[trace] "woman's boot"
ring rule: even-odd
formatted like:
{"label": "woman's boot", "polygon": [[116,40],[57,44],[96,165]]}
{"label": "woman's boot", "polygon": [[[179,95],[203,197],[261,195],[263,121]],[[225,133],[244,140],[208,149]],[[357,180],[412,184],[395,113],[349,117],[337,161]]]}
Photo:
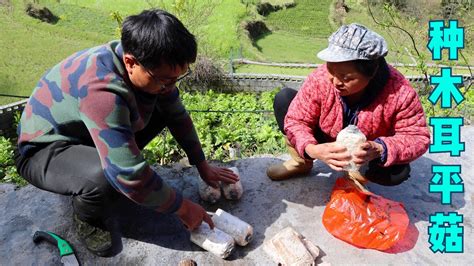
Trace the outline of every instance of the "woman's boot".
{"label": "woman's boot", "polygon": [[267,176],[271,179],[276,181],[288,179],[296,176],[309,174],[313,166],[313,160],[308,160],[300,157],[298,153],[295,148],[291,145],[286,137],[285,138],[286,145],[291,158],[291,159],[283,163],[279,164],[271,165],[267,170]]}

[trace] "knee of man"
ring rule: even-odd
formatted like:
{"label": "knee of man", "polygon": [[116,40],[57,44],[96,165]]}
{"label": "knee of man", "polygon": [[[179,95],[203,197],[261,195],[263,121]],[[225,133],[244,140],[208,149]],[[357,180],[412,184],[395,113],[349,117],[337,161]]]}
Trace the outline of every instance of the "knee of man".
{"label": "knee of man", "polygon": [[95,190],[100,194],[104,196],[105,196],[114,192],[115,190],[105,176],[103,169],[99,166],[91,168],[90,170],[91,172],[90,177],[93,181],[94,185],[94,190]]}

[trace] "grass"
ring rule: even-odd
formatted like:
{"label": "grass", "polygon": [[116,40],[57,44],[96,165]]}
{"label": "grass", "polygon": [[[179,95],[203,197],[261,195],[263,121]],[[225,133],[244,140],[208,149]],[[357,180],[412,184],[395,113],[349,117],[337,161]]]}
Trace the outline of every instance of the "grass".
{"label": "grass", "polygon": [[269,66],[253,65],[240,65],[234,69],[237,71],[235,72],[240,73],[249,73],[270,74],[295,75],[296,76],[306,76],[310,74],[312,70],[313,69],[307,68],[293,68],[273,67]]}
{"label": "grass", "polygon": [[314,63],[323,62],[316,57],[317,52],[323,49],[327,46],[327,42],[325,38],[296,36],[288,32],[283,31],[279,32],[278,31],[262,37],[256,42],[256,45],[261,52],[265,57],[266,61],[281,62],[305,62]]}
{"label": "grass", "polygon": [[[104,43],[117,37],[117,23],[110,17],[110,13],[119,10],[123,16],[139,12],[144,9],[164,3],[168,5],[175,0],[150,0],[146,1],[124,0],[62,0],[59,5],[57,0],[40,0],[40,4],[45,5],[61,18],[56,25],[50,25],[29,17],[23,12],[25,0],[12,0],[13,12],[0,5],[0,52],[4,55],[0,59],[0,93],[7,94],[28,96],[42,74],[64,58],[76,51]],[[272,13],[264,19],[272,33],[262,36],[252,45],[241,29],[241,22],[248,19],[249,12],[240,0],[195,0],[198,7],[209,1],[215,4],[212,15],[202,21],[203,25],[198,30],[198,39],[201,53],[209,53],[220,59],[228,59],[230,50],[243,50],[243,56],[255,60],[281,62],[321,63],[315,54],[327,46],[327,37],[334,31],[329,21],[329,15],[331,0],[316,1],[312,0],[294,0],[297,6]],[[364,24],[380,33],[387,39],[390,49],[388,57],[389,62],[413,63],[405,50],[399,48],[408,41],[407,36],[397,32],[388,35],[385,30],[376,25],[367,14],[367,9],[356,0],[345,0],[350,9],[344,23],[357,22]],[[273,73],[297,75],[306,75],[311,69],[296,69],[246,65],[238,67],[237,72]],[[430,54],[426,47],[427,26],[421,29],[409,29],[416,33],[418,47],[428,59]],[[467,55],[469,63],[474,61],[474,54],[471,42],[466,39],[467,46],[462,52]],[[0,105],[20,100],[12,97],[0,97]],[[466,23],[466,38],[472,35],[472,23]],[[399,68],[405,74],[417,74],[416,70]],[[472,13],[464,18],[467,22],[472,21]],[[456,71],[457,74],[468,74],[467,70]],[[276,4],[291,0],[272,0]],[[190,28],[199,27],[191,22]]]}
{"label": "grass", "polygon": [[208,22],[203,29],[204,33],[199,41],[202,44],[207,46],[205,48],[212,50],[211,54],[216,55],[221,58],[227,58],[231,49],[238,49],[241,45],[240,30],[240,22],[246,17],[246,7],[238,0],[221,0],[221,3],[215,7],[213,14],[209,17]]}
{"label": "grass", "polygon": [[116,1],[112,0],[61,0],[61,3],[84,7],[90,9],[98,10],[102,10],[108,12],[108,13],[113,12],[119,10],[122,15],[128,15],[138,13],[143,10],[152,7],[147,2],[151,3],[153,7],[154,6],[158,6],[160,2],[155,0],[147,1],[125,0]]}
{"label": "grass", "polygon": [[329,7],[332,1],[330,0],[322,0],[318,1],[310,0],[295,0],[296,6],[271,13],[265,20],[268,26],[272,31],[279,32],[285,32],[297,35],[326,38],[334,31],[328,25],[328,19]]}
{"label": "grass", "polygon": [[[196,16],[189,18],[185,16],[180,17],[177,13],[179,12],[179,7],[173,7],[173,4],[179,1],[167,0],[152,0],[146,1],[124,0],[117,1],[115,0],[63,0],[62,3],[67,3],[92,9],[105,11],[109,13],[117,11],[124,17],[132,14],[136,14],[142,11],[153,7],[165,9],[177,15],[187,27],[198,32],[198,40],[200,45],[204,47],[204,52],[213,54],[219,57],[227,57],[231,48],[239,47],[239,23],[246,14],[245,6],[238,0],[211,0],[207,1],[191,0],[187,0],[188,6],[184,8],[193,8],[199,10],[190,10],[191,16]],[[199,11],[208,8],[203,4],[213,5],[212,11],[206,21],[198,16],[207,15]],[[202,29],[196,29],[193,24],[197,21],[204,22]]]}
{"label": "grass", "polygon": [[[13,13],[11,13],[5,9],[0,9],[0,53],[5,56],[0,57],[0,92],[5,94],[29,96],[40,77],[44,72],[69,55],[76,51],[103,43],[114,38],[114,32],[115,26],[112,20],[108,20],[106,14],[74,6],[52,5],[48,7],[56,14],[63,18],[55,25],[44,23],[23,14],[23,1],[13,0]],[[0,105],[19,100],[18,98],[0,97]],[[100,28],[94,25],[101,25]]]}
{"label": "grass", "polygon": [[[50,68],[74,52],[105,43],[119,37],[116,33],[117,23],[108,15],[115,10],[120,10],[122,15],[136,13],[150,6],[146,2],[125,0],[117,1],[105,0],[99,1],[77,0],[64,0],[59,4],[54,0],[41,0],[41,4],[46,6],[61,19],[53,25],[31,18],[24,13],[24,2],[20,0],[12,0],[12,12],[6,8],[0,6],[0,53],[5,56],[0,57],[0,94],[29,96],[42,74]],[[209,25],[204,28],[204,34],[198,39],[200,46],[221,57],[227,57],[229,49],[239,46],[239,22],[245,14],[245,7],[237,0],[215,0],[219,5],[215,7],[214,15],[209,18]],[[21,99],[14,97],[0,97],[0,105],[14,102]]]}
{"label": "grass", "polygon": [[264,19],[265,23],[272,32],[262,36],[254,43],[260,54],[260,59],[249,53],[250,58],[268,61],[281,62],[298,62],[317,63],[322,62],[316,57],[316,53],[326,47],[327,43],[327,38],[331,33],[333,29],[329,26],[329,18],[328,13],[330,9],[331,0],[316,1],[310,0],[295,0],[296,6],[291,8],[283,9],[272,13]]}

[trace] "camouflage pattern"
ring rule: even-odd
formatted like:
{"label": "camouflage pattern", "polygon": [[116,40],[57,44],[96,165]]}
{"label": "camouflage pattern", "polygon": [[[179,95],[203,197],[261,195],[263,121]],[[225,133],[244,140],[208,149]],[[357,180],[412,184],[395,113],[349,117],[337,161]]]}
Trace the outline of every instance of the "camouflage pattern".
{"label": "camouflage pattern", "polygon": [[113,41],[104,45],[77,52],[49,70],[40,80],[24,110],[18,128],[18,145],[20,153],[25,156],[48,143],[59,141],[66,141],[72,144],[82,144],[96,147],[98,151],[105,176],[114,188],[136,202],[162,212],[175,212],[182,203],[182,196],[163,182],[162,178],[151,169],[142,156],[134,137],[136,132],[144,128],[148,123],[154,108],[158,108],[165,117],[168,128],[187,154],[191,164],[197,164],[205,159],[199,140],[190,117],[181,102],[177,89],[165,96],[151,95],[133,89],[124,79],[126,72],[122,59],[123,51],[120,41]]}

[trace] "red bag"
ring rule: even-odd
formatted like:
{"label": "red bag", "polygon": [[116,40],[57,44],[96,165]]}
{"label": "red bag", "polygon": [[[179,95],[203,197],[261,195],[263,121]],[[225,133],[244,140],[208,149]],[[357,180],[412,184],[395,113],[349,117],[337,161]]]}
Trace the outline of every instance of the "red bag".
{"label": "red bag", "polygon": [[332,235],[357,247],[381,250],[387,250],[403,238],[407,229],[409,223],[409,219],[402,203],[389,200],[369,192],[362,192],[356,188],[354,184],[345,178],[339,178],[334,186],[330,201],[326,207],[323,216],[323,225]]}

